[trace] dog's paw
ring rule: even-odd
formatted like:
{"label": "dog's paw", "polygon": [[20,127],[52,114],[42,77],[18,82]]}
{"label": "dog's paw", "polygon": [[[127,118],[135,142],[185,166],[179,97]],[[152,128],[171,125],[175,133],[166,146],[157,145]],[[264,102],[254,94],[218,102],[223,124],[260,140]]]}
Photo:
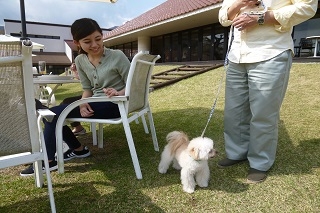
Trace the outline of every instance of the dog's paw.
{"label": "dog's paw", "polygon": [[172,167],[177,170],[181,170],[182,169],[180,165],[178,164],[173,164]]}
{"label": "dog's paw", "polygon": [[197,183],[199,187],[204,188],[208,187],[208,182],[200,182],[202,183]]}
{"label": "dog's paw", "polygon": [[159,173],[164,174],[167,172],[167,168],[163,166],[159,165],[158,169]]}
{"label": "dog's paw", "polygon": [[192,188],[187,187],[183,187],[183,191],[187,192],[188,193],[193,193],[194,191],[194,189]]}

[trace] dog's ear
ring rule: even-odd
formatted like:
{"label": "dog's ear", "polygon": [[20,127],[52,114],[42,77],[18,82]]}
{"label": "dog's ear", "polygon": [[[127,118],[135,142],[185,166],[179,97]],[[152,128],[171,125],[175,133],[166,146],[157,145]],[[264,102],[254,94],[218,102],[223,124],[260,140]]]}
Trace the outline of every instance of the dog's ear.
{"label": "dog's ear", "polygon": [[189,154],[193,159],[198,160],[199,160],[199,149],[195,147],[193,147],[189,150]]}

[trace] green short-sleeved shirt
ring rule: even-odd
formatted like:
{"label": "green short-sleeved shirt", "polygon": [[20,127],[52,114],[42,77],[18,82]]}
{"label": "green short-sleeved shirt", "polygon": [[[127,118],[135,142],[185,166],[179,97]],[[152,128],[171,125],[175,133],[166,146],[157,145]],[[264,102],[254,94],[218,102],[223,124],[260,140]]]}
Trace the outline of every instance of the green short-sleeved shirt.
{"label": "green short-sleeved shirt", "polygon": [[82,54],[77,56],[75,60],[76,66],[79,74],[81,85],[84,90],[91,90],[93,93],[93,97],[96,97],[104,95],[103,88],[111,87],[119,91],[125,88],[126,81],[127,79],[130,66],[130,62],[123,52],[119,50],[115,50],[104,48],[104,53],[101,59],[100,63],[96,68],[91,64],[86,54]]}

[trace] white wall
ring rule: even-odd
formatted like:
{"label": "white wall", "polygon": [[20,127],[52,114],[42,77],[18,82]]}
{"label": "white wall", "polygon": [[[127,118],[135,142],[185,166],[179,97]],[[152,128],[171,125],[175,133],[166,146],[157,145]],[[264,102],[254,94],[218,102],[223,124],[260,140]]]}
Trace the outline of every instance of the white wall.
{"label": "white wall", "polygon": [[[67,47],[66,46],[67,44],[63,41],[68,40],[72,40],[72,36],[70,30],[71,26],[65,25],[50,25],[33,23],[29,24],[27,23],[26,27],[27,31],[27,34],[42,35],[53,36],[57,36],[61,38],[59,39],[37,38],[29,38],[33,41],[44,45],[45,47],[46,48],[42,51],[45,52],[65,52],[69,55],[71,53],[66,52]],[[20,33],[21,31],[21,23],[11,22],[5,22],[5,34],[16,33]],[[103,34],[109,31],[103,30]]]}
{"label": "white wall", "polygon": [[[61,38],[59,39],[35,38],[29,38],[33,41],[44,45],[45,47],[44,52],[64,52],[65,50],[65,46],[64,40],[72,40],[72,37],[70,32],[70,28],[69,26],[63,27],[65,26],[53,26],[49,25],[33,24],[27,24],[26,26],[27,30],[27,34],[42,35],[53,36],[57,36]],[[5,32],[6,34],[15,33],[19,33],[21,30],[21,25],[20,23],[10,22],[5,22]]]}

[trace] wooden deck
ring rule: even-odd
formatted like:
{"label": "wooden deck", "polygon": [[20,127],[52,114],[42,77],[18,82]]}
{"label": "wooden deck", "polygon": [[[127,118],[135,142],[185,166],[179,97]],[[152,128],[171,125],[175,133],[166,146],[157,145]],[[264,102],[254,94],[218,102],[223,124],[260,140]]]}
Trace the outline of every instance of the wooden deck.
{"label": "wooden deck", "polygon": [[[158,65],[181,65],[181,66],[152,75],[150,85],[151,91],[177,82],[184,79],[215,69],[219,67],[224,66],[224,60],[216,60],[214,61],[203,61],[181,62],[174,62],[162,63],[158,63]],[[320,57],[293,57],[293,63],[320,63]]]}
{"label": "wooden deck", "polygon": [[150,88],[153,90],[163,87],[164,87],[190,77],[215,69],[224,65],[221,62],[219,63],[211,64],[195,64],[191,63],[187,65],[183,65],[176,68],[171,69],[152,75],[150,84]]}
{"label": "wooden deck", "polygon": [[[182,62],[172,62],[160,63],[158,64],[165,65],[187,65],[191,64],[196,65],[212,65],[224,63],[224,61],[222,60],[214,60],[210,61],[200,61]],[[320,63],[320,56],[316,57],[310,56],[308,57],[294,57],[293,59],[293,63]]]}

